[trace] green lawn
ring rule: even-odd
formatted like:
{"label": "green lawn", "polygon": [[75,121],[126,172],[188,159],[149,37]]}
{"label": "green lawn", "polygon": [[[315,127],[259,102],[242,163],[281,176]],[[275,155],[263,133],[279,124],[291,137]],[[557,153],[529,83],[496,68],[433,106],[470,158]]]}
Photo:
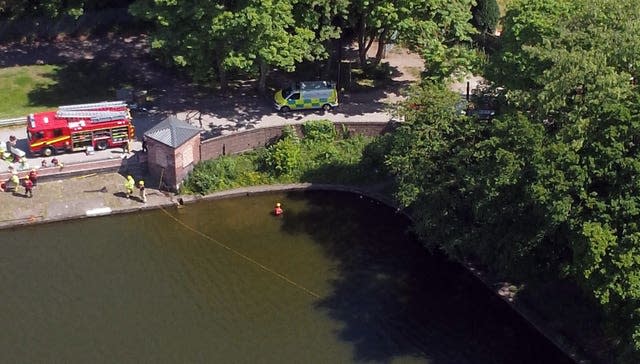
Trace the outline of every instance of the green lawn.
{"label": "green lawn", "polygon": [[0,69],[0,92],[2,96],[0,99],[0,119],[24,116],[32,112],[53,107],[56,105],[34,104],[30,101],[29,95],[34,90],[55,85],[56,81],[52,77],[59,69],[57,66],[45,65],[35,66],[12,67]]}
{"label": "green lawn", "polygon": [[115,98],[115,89],[131,85],[126,74],[116,65],[85,61],[59,66],[51,65],[24,66],[4,68],[0,68],[0,119],[26,116],[33,112],[54,109],[60,105],[101,101]]}

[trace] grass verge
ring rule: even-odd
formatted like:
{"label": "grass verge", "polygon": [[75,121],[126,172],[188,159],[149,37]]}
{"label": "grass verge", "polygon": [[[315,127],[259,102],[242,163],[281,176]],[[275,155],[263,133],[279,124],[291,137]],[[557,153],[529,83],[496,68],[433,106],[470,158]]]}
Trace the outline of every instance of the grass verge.
{"label": "grass verge", "polygon": [[130,85],[127,75],[118,64],[109,64],[92,60],[88,60],[64,65],[43,65],[11,67],[0,69],[0,89],[2,93],[0,100],[0,119],[8,118],[21,117],[33,112],[48,110],[55,108],[59,105],[101,101],[114,98],[116,89]]}
{"label": "grass verge", "polygon": [[54,74],[59,70],[59,66],[47,65],[40,65],[36,66],[28,66],[12,67],[0,69],[0,88],[2,91],[2,97],[0,97],[0,119],[18,117],[24,116],[30,113],[46,108],[49,108],[55,105],[42,104],[34,105],[29,98],[29,94],[35,89],[51,87],[56,83],[55,79],[50,76]]}

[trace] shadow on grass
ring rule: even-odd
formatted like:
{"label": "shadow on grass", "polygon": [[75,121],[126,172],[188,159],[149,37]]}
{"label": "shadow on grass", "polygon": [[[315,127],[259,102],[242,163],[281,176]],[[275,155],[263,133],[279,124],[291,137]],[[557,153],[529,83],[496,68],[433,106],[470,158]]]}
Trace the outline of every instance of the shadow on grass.
{"label": "shadow on grass", "polygon": [[116,90],[125,86],[129,86],[131,81],[124,68],[119,62],[108,63],[95,59],[78,61],[62,66],[57,70],[44,76],[51,79],[56,83],[49,85],[41,85],[32,90],[28,95],[30,105],[59,105],[101,101],[114,99]]}
{"label": "shadow on grass", "polygon": [[[392,362],[396,360],[425,360],[431,363],[573,363],[518,315],[459,265],[448,261],[440,254],[430,255],[419,243],[414,236],[408,233],[409,221],[386,206],[358,195],[334,192],[302,194],[312,208],[301,212],[287,211],[282,229],[291,234],[308,233],[335,265],[337,276],[331,283],[332,292],[318,301],[315,307],[340,324],[337,337],[353,346],[354,362]],[[292,193],[288,198],[301,198]]]}

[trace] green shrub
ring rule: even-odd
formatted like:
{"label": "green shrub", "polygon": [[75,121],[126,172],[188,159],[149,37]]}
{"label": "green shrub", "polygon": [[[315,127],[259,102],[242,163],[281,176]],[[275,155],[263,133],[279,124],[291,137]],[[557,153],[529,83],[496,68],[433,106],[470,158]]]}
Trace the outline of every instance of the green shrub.
{"label": "green shrub", "polygon": [[293,138],[286,138],[279,141],[275,144],[267,148],[267,151],[264,156],[264,165],[277,176],[293,176],[298,170],[302,160],[301,154],[301,150],[299,141]]}
{"label": "green shrub", "polygon": [[[187,192],[204,194],[211,191],[233,188],[242,185],[243,180],[247,179],[247,173],[255,171],[255,167],[251,155],[245,156],[223,156],[217,159],[209,160],[197,164],[184,182],[182,191]],[[255,177],[249,179],[253,181]]]}
{"label": "green shrub", "polygon": [[312,121],[305,122],[302,126],[304,137],[304,143],[327,142],[333,142],[336,138],[336,131],[334,125],[331,121],[327,120],[318,120]]}
{"label": "green shrub", "polygon": [[292,139],[298,141],[299,141],[299,138],[297,133],[294,127],[290,125],[286,125],[283,129],[281,139]]}
{"label": "green shrub", "polygon": [[304,157],[301,165],[301,169],[307,171],[336,160],[339,151],[334,143],[328,143],[323,141],[323,142],[310,143],[308,142],[304,144],[302,150]]}
{"label": "green shrub", "polygon": [[335,130],[330,133],[325,122],[312,123],[307,130],[312,137],[305,138],[302,143],[293,128],[289,128],[281,140],[267,148],[261,148],[241,155],[227,156],[197,164],[182,186],[181,193],[208,193],[219,190],[255,185],[279,183],[306,182],[339,183],[360,185],[374,183],[387,177],[380,171],[384,170],[382,163],[385,147],[384,141],[370,147],[371,142],[379,140],[358,135],[344,139],[330,141],[327,135],[335,135]]}
{"label": "green shrub", "polygon": [[381,136],[377,137],[372,141],[363,147],[361,165],[363,168],[371,170],[376,175],[383,175],[388,173],[385,163],[385,157],[391,147],[392,137],[391,139],[391,134]]}

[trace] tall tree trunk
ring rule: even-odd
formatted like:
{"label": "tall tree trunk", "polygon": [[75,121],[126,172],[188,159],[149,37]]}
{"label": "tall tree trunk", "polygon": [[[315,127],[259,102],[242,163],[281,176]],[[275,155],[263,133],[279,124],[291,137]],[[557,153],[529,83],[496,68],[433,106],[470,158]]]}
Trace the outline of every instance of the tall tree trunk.
{"label": "tall tree trunk", "polygon": [[217,65],[219,83],[221,91],[226,91],[228,87],[228,82],[226,69],[224,67],[222,63],[222,60],[218,60]]}
{"label": "tall tree trunk", "polygon": [[335,63],[336,58],[335,55],[335,48],[334,46],[335,42],[331,40],[327,40],[325,43],[325,49],[327,49],[329,54],[323,67],[321,75],[321,79],[332,79],[332,72],[334,68],[333,66]]}
{"label": "tall tree trunk", "polygon": [[268,66],[265,60],[261,58],[259,60],[259,73],[258,92],[261,96],[266,94],[266,79],[268,71]]}
{"label": "tall tree trunk", "polygon": [[[360,62],[360,66],[364,68],[367,64],[367,55],[369,50],[375,39],[374,37],[370,37],[367,41],[366,36],[363,40],[364,47],[361,49],[359,49]],[[366,39],[366,43],[365,45],[365,41]]]}
{"label": "tall tree trunk", "polygon": [[378,65],[385,56],[386,39],[387,31],[385,28],[380,34],[378,38],[378,47],[375,58],[374,63],[376,65]]}
{"label": "tall tree trunk", "polygon": [[336,51],[337,64],[336,67],[336,86],[339,90],[348,87],[348,79],[344,75],[346,74],[343,69],[343,63],[342,65],[343,56],[344,36],[342,33],[335,43],[337,48]]}
{"label": "tall tree trunk", "polygon": [[364,16],[361,20],[359,25],[358,36],[358,53],[360,66],[363,67],[366,65],[367,58],[366,37],[366,26]]}

